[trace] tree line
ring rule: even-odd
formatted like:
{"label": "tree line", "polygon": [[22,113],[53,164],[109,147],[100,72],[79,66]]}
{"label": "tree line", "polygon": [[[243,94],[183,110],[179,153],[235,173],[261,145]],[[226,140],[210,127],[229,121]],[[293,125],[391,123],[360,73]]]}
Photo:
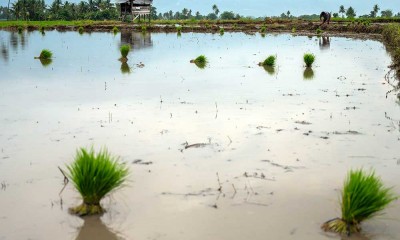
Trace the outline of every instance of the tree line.
{"label": "tree line", "polygon": [[[119,19],[119,6],[110,2],[112,0],[92,0],[82,1],[78,3],[70,3],[69,1],[55,0],[50,4],[46,5],[44,0],[17,0],[10,4],[10,8],[0,6],[0,19],[31,20],[113,20]],[[204,19],[215,20],[219,19],[224,20],[232,20],[245,18],[252,19],[262,19],[264,18],[244,17],[231,11],[220,11],[217,5],[214,4],[210,9],[210,13],[203,15],[198,11],[194,12],[190,9],[184,8],[180,11],[173,12],[172,10],[162,13],[158,13],[156,7],[152,6],[151,11],[151,19],[170,20],[180,20],[189,19],[200,20]],[[388,9],[381,11],[379,6],[376,3],[369,14],[358,16],[361,18],[374,18],[378,17],[380,10],[380,16],[388,18],[393,17],[400,17],[400,13],[394,14],[392,10]],[[346,9],[342,4],[337,11],[331,15],[336,18],[340,17],[344,18],[345,16],[350,19],[357,17],[355,9],[351,6]],[[293,16],[289,10],[279,16],[272,16],[272,18],[294,19],[296,18],[312,20],[319,19],[319,14]]]}

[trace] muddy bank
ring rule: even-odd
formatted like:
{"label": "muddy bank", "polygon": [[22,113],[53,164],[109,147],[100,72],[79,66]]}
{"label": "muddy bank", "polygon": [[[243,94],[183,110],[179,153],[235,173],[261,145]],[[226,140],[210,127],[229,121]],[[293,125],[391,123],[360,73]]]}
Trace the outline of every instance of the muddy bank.
{"label": "muddy bank", "polygon": [[[262,31],[262,28],[265,27],[265,32],[309,32],[314,33],[319,27],[324,31],[326,31],[337,34],[346,34],[344,33],[357,34],[361,33],[368,34],[381,34],[386,23],[378,23],[366,24],[359,22],[332,22],[330,25],[320,26],[318,22],[298,20],[294,21],[274,20],[269,19],[265,21],[254,21],[250,22],[240,21],[217,21],[213,22],[201,21],[195,23],[181,22],[156,22],[137,24],[118,22],[97,22],[85,24],[82,25],[86,31],[94,31],[98,32],[107,31],[111,31],[115,26],[122,30],[143,31],[145,26],[145,31],[158,32],[177,32],[177,26],[181,26],[181,32],[191,32],[208,33],[219,32],[222,27],[225,31],[232,32],[241,32],[254,33]],[[44,26],[45,29],[55,29],[61,31],[75,31],[80,27],[71,23],[71,25],[64,25]],[[29,30],[37,30],[42,27],[37,23],[27,23],[21,26],[23,26]],[[5,29],[16,30],[18,25],[18,24],[2,28]]]}

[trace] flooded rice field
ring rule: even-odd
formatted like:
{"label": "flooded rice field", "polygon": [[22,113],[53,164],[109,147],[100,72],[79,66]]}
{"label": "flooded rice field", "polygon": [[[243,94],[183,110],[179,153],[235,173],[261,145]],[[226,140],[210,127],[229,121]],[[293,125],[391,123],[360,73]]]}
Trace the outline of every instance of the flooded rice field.
{"label": "flooded rice field", "polygon": [[[38,32],[16,33],[0,30],[0,239],[189,239],[193,240],[252,239],[345,239],[337,235],[325,233],[320,228],[322,223],[340,215],[339,193],[348,170],[358,168],[373,169],[399,195],[400,145],[400,105],[395,93],[385,94],[392,89],[384,80],[391,60],[382,43],[378,41],[333,37],[329,39],[286,34],[248,35],[240,33],[226,33],[222,36],[202,33],[171,34],[107,33],[48,32],[43,36]],[[80,197],[70,182],[63,191],[63,176],[58,169],[72,162],[78,147],[106,147],[128,164],[131,171],[128,185],[102,201],[107,211],[102,217],[79,218],[68,214],[68,208],[80,203]],[[396,202],[387,209],[386,214],[362,224],[364,234],[354,235],[351,239],[400,239],[400,205]],[[127,64],[120,64],[119,46],[129,43],[132,47]],[[43,63],[34,58],[46,47],[55,54],[51,63]],[[269,55],[277,55],[275,69],[265,69],[257,65]],[[303,55],[308,51],[317,56],[312,70],[304,68]],[[203,70],[189,61],[202,54],[210,61]]]}

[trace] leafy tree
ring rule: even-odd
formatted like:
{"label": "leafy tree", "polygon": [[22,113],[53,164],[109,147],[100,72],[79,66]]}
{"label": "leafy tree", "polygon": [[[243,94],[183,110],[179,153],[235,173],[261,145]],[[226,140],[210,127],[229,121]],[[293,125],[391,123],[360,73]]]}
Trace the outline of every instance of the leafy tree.
{"label": "leafy tree", "polygon": [[351,7],[349,7],[346,12],[347,19],[348,18],[353,18],[357,15],[356,14],[355,10]]}
{"label": "leafy tree", "polygon": [[234,13],[231,11],[227,12],[229,11],[223,11],[225,12],[221,13],[220,18],[224,20],[229,20],[237,18],[235,17],[235,13]]}
{"label": "leafy tree", "polygon": [[291,16],[291,12],[288,10],[286,14],[287,14],[287,18],[290,18]]}
{"label": "leafy tree", "polygon": [[380,9],[378,5],[376,3],[373,7],[373,11],[372,9],[370,16],[374,18],[377,17],[377,13],[378,13]]}
{"label": "leafy tree", "polygon": [[339,13],[343,14],[342,15],[342,18],[344,18],[344,13],[346,13],[346,12],[345,8],[342,4],[339,9]]}
{"label": "leafy tree", "polygon": [[212,9],[214,12],[217,17],[220,11],[217,6],[217,5],[214,4],[212,7]]}
{"label": "leafy tree", "polygon": [[159,18],[158,14],[157,16],[157,11],[156,7],[152,6],[151,9],[150,14],[150,18],[154,20]]}
{"label": "leafy tree", "polygon": [[209,14],[208,14],[206,18],[211,20],[215,20],[219,17],[214,13],[211,13]]}
{"label": "leafy tree", "polygon": [[393,16],[393,14],[392,10],[388,9],[386,10],[381,11],[381,16],[384,17],[388,17],[389,18]]}
{"label": "leafy tree", "polygon": [[336,18],[338,18],[339,14],[337,13],[333,13],[333,17]]}

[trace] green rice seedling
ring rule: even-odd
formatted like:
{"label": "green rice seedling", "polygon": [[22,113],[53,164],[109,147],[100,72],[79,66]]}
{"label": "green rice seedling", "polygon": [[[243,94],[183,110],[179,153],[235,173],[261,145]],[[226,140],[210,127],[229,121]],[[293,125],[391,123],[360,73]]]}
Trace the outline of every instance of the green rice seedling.
{"label": "green rice seedling", "polygon": [[182,29],[182,26],[178,26],[176,27],[177,33],[181,33]]}
{"label": "green rice seedling", "polygon": [[297,32],[296,31],[296,28],[294,26],[291,31],[293,33]]}
{"label": "green rice seedling", "polygon": [[319,28],[316,30],[317,35],[323,34],[322,33],[323,31]]}
{"label": "green rice seedling", "polygon": [[261,64],[263,66],[268,66],[273,67],[275,66],[276,56],[271,55],[267,57]]}
{"label": "green rice seedling", "polygon": [[314,72],[312,68],[310,67],[306,67],[306,68],[303,73],[303,76],[304,80],[312,80],[314,77]]}
{"label": "green rice seedling", "polygon": [[79,34],[83,34],[84,30],[83,26],[80,26],[78,29]]}
{"label": "green rice seedling", "polygon": [[221,36],[224,35],[224,28],[220,28],[220,32],[219,30]]}
{"label": "green rice seedling", "polygon": [[306,65],[306,67],[312,67],[313,62],[314,64],[315,58],[314,54],[309,53],[305,53],[307,54],[304,54],[303,58]]}
{"label": "green rice seedling", "polygon": [[120,31],[119,30],[115,25],[112,30],[114,34],[116,34]]}
{"label": "green rice seedling", "polygon": [[18,33],[20,33],[20,35],[23,31],[23,27],[22,26],[18,26],[17,29]]}
{"label": "green rice seedling", "polygon": [[35,59],[41,59],[45,60],[53,58],[52,57],[52,53],[51,51],[47,49],[43,49],[40,54],[39,57],[35,57]]}
{"label": "green rice seedling", "polygon": [[82,204],[76,207],[70,208],[68,212],[81,216],[99,214],[103,213],[104,211],[100,204],[101,199],[110,192],[122,186],[128,175],[129,171],[125,164],[121,163],[118,158],[111,155],[105,148],[96,153],[93,148],[89,150],[80,147],[76,154],[74,162],[67,166],[68,171],[67,176],[72,182],[74,186],[80,194],[83,200]]}
{"label": "green rice seedling", "polygon": [[369,219],[379,214],[389,204],[397,198],[393,193],[391,188],[386,188],[379,177],[375,176],[374,171],[366,172],[361,169],[359,170],[352,170],[347,174],[341,194],[341,210],[342,214],[341,218],[335,218],[324,223],[324,224],[320,227],[326,231],[331,231],[349,235],[352,233],[360,232],[361,228],[360,225],[362,221]]}
{"label": "green rice seedling", "polygon": [[127,56],[130,50],[130,46],[128,45],[122,45],[120,49],[121,54],[121,58],[119,59],[123,62],[126,62],[128,60]]}
{"label": "green rice seedling", "polygon": [[196,66],[202,69],[205,68],[205,67],[207,63],[208,62],[206,57],[203,55],[198,56],[196,59],[190,61],[191,63],[195,63]]}
{"label": "green rice seedling", "polygon": [[266,31],[266,27],[267,26],[263,25],[260,30],[261,33],[265,33]]}

